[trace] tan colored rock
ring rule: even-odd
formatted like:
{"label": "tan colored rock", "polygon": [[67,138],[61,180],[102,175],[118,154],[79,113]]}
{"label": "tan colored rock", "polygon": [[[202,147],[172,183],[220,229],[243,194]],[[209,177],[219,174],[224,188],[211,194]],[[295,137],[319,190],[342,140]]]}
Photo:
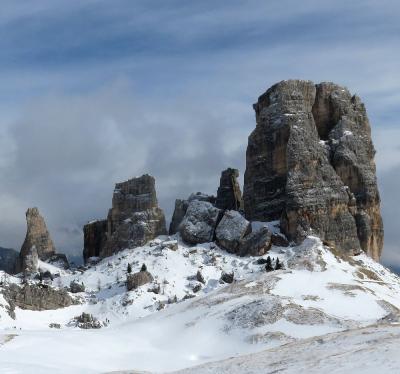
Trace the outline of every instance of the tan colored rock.
{"label": "tan colored rock", "polygon": [[158,206],[155,187],[155,179],[151,176],[146,174],[115,185],[112,202],[112,207],[109,211],[107,219],[93,222],[84,226],[84,249],[83,254],[85,261],[89,258],[94,256],[104,258],[126,248],[134,248],[145,244],[156,237],[167,233],[164,213]]}
{"label": "tan colored rock", "polygon": [[38,208],[29,208],[26,213],[27,231],[25,239],[20,252],[20,256],[25,257],[25,255],[29,253],[32,247],[35,247],[37,251],[39,259],[45,260],[51,257],[56,251],[54,244],[47,229],[44,219],[40,214]]}
{"label": "tan colored rock", "polygon": [[288,80],[276,84],[260,97],[254,106],[257,124],[248,141],[244,190],[245,215],[248,220],[268,221],[280,219],[281,230],[290,241],[300,242],[310,234],[317,235],[327,244],[349,254],[356,254],[363,250],[377,261],[380,257],[383,244],[383,228],[380,210],[380,200],[376,179],[374,158],[375,152],[372,142],[369,122],[364,105],[356,95],[352,96],[347,89],[332,83],[323,83],[316,85],[312,81]]}

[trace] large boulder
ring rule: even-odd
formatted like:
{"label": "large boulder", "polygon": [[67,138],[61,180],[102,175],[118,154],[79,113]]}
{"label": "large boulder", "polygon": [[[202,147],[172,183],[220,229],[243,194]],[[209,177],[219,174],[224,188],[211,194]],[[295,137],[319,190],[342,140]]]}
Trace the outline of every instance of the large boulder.
{"label": "large boulder", "polygon": [[301,242],[309,234],[317,235],[327,244],[349,254],[359,253],[361,249],[375,259],[379,259],[383,243],[383,229],[379,206],[380,200],[376,180],[374,158],[375,151],[372,143],[369,124],[365,108],[357,96],[352,96],[346,88],[330,83],[315,84],[309,81],[289,80],[276,84],[260,97],[255,105],[257,126],[249,137],[246,159],[246,168],[244,186],[244,206],[246,218],[250,220],[265,221],[280,219],[281,229],[290,241]]}
{"label": "large boulder", "polygon": [[179,231],[181,236],[184,241],[190,244],[198,244],[213,241],[215,229],[219,220],[221,211],[209,202],[207,201],[194,200],[190,202],[184,218],[179,227]]}
{"label": "large boulder", "polygon": [[267,227],[262,227],[255,231],[254,231],[240,240],[239,245],[238,254],[241,256],[248,256],[246,255],[255,256],[262,256],[269,251],[272,245],[272,235],[270,231],[269,231]]}
{"label": "large boulder", "polygon": [[251,226],[250,222],[245,219],[238,211],[232,210],[226,210],[221,220],[216,229],[216,238],[218,245],[225,249],[229,252],[233,253],[237,253],[239,249],[239,244],[241,239],[251,232]]}
{"label": "large boulder", "polygon": [[195,193],[192,193],[187,200],[176,199],[175,203],[175,207],[170,225],[169,230],[169,234],[172,235],[179,231],[179,226],[183,220],[185,216],[188,207],[191,202],[196,200],[199,201],[205,201],[210,203],[214,205],[216,201],[216,199],[214,196],[199,192]]}
{"label": "large boulder", "polygon": [[216,203],[216,207],[223,210],[242,210],[243,206],[242,194],[240,188],[237,178],[239,177],[239,171],[236,169],[229,168],[221,172],[220,183],[217,193]]}

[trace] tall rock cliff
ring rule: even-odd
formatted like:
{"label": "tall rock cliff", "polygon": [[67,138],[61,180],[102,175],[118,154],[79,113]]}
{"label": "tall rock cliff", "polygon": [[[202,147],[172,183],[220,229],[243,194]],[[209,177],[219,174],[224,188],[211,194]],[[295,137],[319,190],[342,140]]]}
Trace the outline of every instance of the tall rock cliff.
{"label": "tall rock cliff", "polygon": [[25,270],[25,260],[31,257],[32,248],[35,247],[39,259],[45,261],[51,258],[56,253],[56,249],[48,231],[44,219],[40,214],[38,208],[29,208],[26,212],[26,221],[27,227],[25,239],[22,245],[19,257],[19,263],[17,266],[18,271]]}
{"label": "tall rock cliff", "polygon": [[84,228],[84,250],[83,254],[86,261],[89,257],[94,256],[106,257],[126,248],[132,248],[144,245],[148,241],[159,235],[167,234],[164,213],[158,206],[155,187],[155,181],[153,177],[147,174],[140,177],[134,178],[124,182],[116,184],[112,201],[112,207],[109,211],[107,220],[99,221],[87,224]]}
{"label": "tall rock cliff", "polygon": [[97,220],[89,223],[85,225],[83,229],[84,235],[84,244],[83,257],[85,262],[91,257],[99,257],[101,250],[104,246],[106,241],[107,235],[107,220]]}
{"label": "tall rock cliff", "polygon": [[279,219],[282,230],[291,241],[300,242],[311,233],[318,235],[328,244],[350,254],[359,253],[361,249],[376,260],[380,257],[383,244],[383,228],[380,210],[380,199],[376,181],[374,157],[375,153],[371,138],[369,123],[365,108],[360,99],[345,88],[332,83],[315,84],[310,81],[291,80],[280,82],[266,91],[254,106],[257,125],[248,140],[244,186],[244,206],[246,218],[263,221]]}

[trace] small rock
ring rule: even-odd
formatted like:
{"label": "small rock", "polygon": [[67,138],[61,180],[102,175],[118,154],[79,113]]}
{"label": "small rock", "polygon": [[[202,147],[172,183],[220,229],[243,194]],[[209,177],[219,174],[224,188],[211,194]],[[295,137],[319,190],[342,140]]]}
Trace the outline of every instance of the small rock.
{"label": "small rock", "polygon": [[173,251],[176,251],[178,248],[178,241],[176,240],[172,240],[170,241],[166,241],[161,243],[161,247],[163,248],[167,248]]}
{"label": "small rock", "polygon": [[75,281],[71,281],[70,284],[70,292],[73,293],[78,293],[83,292],[85,291],[85,287],[83,283],[79,283]]}
{"label": "small rock", "polygon": [[193,288],[193,292],[196,293],[200,291],[202,287],[203,286],[199,283],[197,283]]}
{"label": "small rock", "polygon": [[233,273],[228,273],[222,272],[220,280],[225,283],[227,283],[229,284],[233,282],[234,278],[234,273],[232,272]]}
{"label": "small rock", "polygon": [[271,238],[272,242],[272,245],[282,247],[288,247],[290,243],[289,242],[283,235],[284,234],[273,233]]}
{"label": "small rock", "polygon": [[198,270],[196,274],[196,277],[197,281],[203,284],[205,284],[205,280],[200,270]]}

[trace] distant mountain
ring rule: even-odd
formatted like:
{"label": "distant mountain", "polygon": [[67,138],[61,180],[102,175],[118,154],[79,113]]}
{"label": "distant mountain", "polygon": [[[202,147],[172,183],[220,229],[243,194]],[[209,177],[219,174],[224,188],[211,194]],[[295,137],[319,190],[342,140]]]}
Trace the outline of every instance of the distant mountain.
{"label": "distant mountain", "polygon": [[0,247],[0,270],[4,271],[10,274],[14,272],[15,264],[17,258],[19,254],[16,250],[8,248],[4,248]]}

